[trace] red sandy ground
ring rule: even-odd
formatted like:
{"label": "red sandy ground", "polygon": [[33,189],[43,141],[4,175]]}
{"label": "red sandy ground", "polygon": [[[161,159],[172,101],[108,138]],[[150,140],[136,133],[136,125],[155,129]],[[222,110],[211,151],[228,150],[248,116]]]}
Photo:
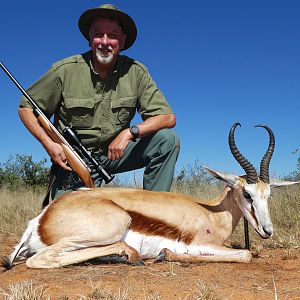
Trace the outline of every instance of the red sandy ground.
{"label": "red sandy ground", "polygon": [[[128,299],[197,299],[191,297],[197,288],[197,283],[201,283],[213,288],[216,293],[223,299],[241,300],[246,299],[273,299],[300,299],[300,250],[292,250],[276,249],[274,250],[263,250],[250,264],[230,263],[201,263],[196,265],[166,262],[157,264],[149,262],[142,266],[85,264],[50,270],[27,269],[24,263],[19,264],[12,269],[5,272],[0,267],[0,287],[7,292],[9,286],[18,282],[29,281],[38,286],[43,285],[47,288],[46,295],[50,294],[53,300],[66,295],[70,299],[80,299],[80,296],[86,296],[92,291],[92,287],[97,287],[101,290],[113,292],[128,290]],[[1,255],[10,253],[13,245],[9,241],[4,245],[0,245],[0,251]]]}

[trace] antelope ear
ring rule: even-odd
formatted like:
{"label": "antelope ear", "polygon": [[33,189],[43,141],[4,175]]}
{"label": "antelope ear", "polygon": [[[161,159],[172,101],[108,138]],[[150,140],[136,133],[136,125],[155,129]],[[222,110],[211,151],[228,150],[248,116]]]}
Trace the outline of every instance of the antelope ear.
{"label": "antelope ear", "polygon": [[273,188],[281,187],[286,186],[297,184],[299,184],[300,182],[300,181],[294,181],[296,182],[290,181],[274,180],[270,180],[270,187]]}
{"label": "antelope ear", "polygon": [[203,166],[204,169],[214,177],[219,180],[223,181],[233,187],[236,187],[239,183],[241,180],[241,178],[240,177],[235,175],[222,172],[211,169],[205,166]]}

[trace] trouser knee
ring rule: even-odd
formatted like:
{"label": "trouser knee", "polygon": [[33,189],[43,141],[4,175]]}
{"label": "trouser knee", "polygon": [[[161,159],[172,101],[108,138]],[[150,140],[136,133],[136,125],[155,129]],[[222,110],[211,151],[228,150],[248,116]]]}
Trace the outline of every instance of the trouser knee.
{"label": "trouser knee", "polygon": [[162,129],[153,135],[146,151],[148,160],[146,166],[144,173],[143,184],[143,188],[148,190],[161,191],[170,191],[171,186],[174,174],[175,166],[178,157],[179,151],[179,139],[175,132],[169,129]]}
{"label": "trouser knee", "polygon": [[160,144],[161,148],[160,151],[163,152],[167,152],[171,151],[175,148],[177,148],[179,152],[180,143],[179,138],[176,133],[172,130],[168,129],[162,129],[155,133],[154,137],[153,135],[153,139],[154,139],[156,144]]}

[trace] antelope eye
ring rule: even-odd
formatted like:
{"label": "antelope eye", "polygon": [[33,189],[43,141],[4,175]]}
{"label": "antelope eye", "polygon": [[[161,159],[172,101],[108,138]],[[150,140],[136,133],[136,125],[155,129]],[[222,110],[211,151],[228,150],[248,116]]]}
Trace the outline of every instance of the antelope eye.
{"label": "antelope eye", "polygon": [[243,195],[246,200],[251,203],[253,202],[253,201],[249,193],[245,191],[243,191]]}

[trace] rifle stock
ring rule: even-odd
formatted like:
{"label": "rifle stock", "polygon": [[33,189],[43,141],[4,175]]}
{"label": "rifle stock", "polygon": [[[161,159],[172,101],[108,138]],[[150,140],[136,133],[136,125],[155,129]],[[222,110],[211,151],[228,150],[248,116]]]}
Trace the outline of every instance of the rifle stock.
{"label": "rifle stock", "polygon": [[[94,184],[90,174],[90,170],[84,161],[59,132],[47,118],[42,112],[35,111],[36,116],[40,124],[44,129],[52,140],[56,143],[61,145],[66,156],[68,162],[72,169],[79,175],[85,186],[90,188],[94,187]],[[39,115],[36,114],[39,113]]]}
{"label": "rifle stock", "polygon": [[86,164],[76,151],[73,148],[48,119],[45,115],[39,108],[34,101],[23,88],[8,70],[4,65],[0,62],[1,67],[9,77],[16,85],[22,93],[27,99],[33,108],[33,111],[40,124],[44,129],[51,139],[56,143],[61,145],[66,156],[68,162],[71,167],[79,176],[83,182],[85,186],[90,188],[95,186],[90,174],[90,170]]}

